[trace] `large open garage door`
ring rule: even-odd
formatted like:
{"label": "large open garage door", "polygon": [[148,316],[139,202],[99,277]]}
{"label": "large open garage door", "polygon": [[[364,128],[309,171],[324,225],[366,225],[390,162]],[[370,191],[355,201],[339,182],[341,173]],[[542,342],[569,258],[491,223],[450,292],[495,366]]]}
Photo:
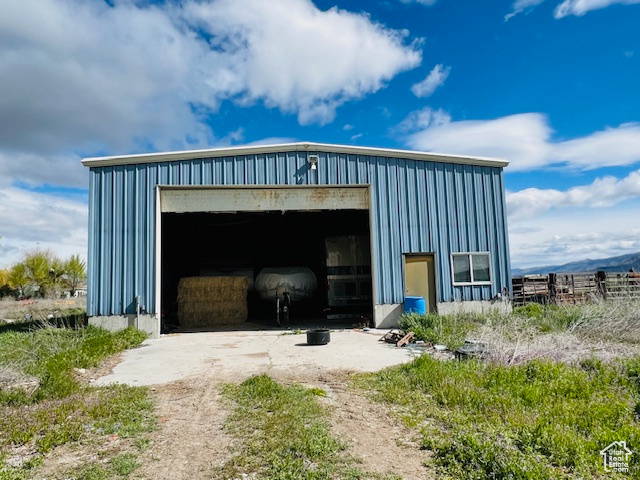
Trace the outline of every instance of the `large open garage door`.
{"label": "large open garage door", "polygon": [[289,323],[292,327],[341,320],[352,322],[354,318],[372,315],[372,270],[370,248],[369,188],[365,186],[276,186],[224,187],[161,187],[160,249],[162,318],[164,331],[174,326],[190,330],[184,298],[178,301],[187,279],[205,282],[204,291],[217,290],[205,298],[194,298],[194,303],[202,306],[201,314],[207,315],[206,308],[213,307],[209,325],[195,324],[209,329],[226,322],[214,305],[230,305],[230,316],[239,312],[235,295],[226,285],[215,287],[216,281],[237,277],[246,277],[248,289],[246,308],[248,321],[276,326],[276,298],[284,302],[281,278],[296,282],[290,295]]}

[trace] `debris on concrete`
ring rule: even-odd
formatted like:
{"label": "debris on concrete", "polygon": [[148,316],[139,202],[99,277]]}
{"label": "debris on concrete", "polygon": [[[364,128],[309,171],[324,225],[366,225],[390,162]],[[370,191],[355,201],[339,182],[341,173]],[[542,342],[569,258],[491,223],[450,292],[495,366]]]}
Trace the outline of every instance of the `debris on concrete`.
{"label": "debris on concrete", "polygon": [[381,338],[380,336],[379,341],[383,341],[387,343],[395,343],[401,338],[400,331],[398,330],[393,330],[393,329],[386,332]]}
{"label": "debris on concrete", "polygon": [[397,347],[402,347],[410,343],[414,336],[415,336],[414,332],[409,332],[399,340],[396,344]]}
{"label": "debris on concrete", "polygon": [[383,342],[394,344],[398,347],[402,347],[412,345],[423,347],[427,346],[424,341],[420,340],[415,340],[415,332],[405,332],[404,330],[392,329],[381,337],[378,341],[385,341]]}
{"label": "debris on concrete", "polygon": [[407,335],[405,331],[397,329],[391,329],[380,338],[379,341],[383,341],[387,343],[396,344],[401,340]]}

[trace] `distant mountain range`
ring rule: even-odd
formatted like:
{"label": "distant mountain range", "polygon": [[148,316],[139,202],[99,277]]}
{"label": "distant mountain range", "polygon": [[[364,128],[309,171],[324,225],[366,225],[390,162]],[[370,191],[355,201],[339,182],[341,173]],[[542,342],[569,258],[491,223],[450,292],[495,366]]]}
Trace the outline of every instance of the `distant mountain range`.
{"label": "distant mountain range", "polygon": [[512,269],[512,276],[518,276],[534,274],[591,272],[599,271],[620,272],[627,272],[633,268],[635,272],[640,272],[640,252],[631,254],[594,260],[589,259],[585,260],[572,262],[561,265],[544,266],[521,269],[518,268]]}

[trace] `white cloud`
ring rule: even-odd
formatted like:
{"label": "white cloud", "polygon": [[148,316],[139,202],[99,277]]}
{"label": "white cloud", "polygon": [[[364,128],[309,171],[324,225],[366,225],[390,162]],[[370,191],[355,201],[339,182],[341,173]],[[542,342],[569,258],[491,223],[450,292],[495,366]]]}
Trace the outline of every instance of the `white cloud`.
{"label": "white cloud", "polygon": [[[519,223],[509,227],[510,238],[511,262],[514,267],[520,267],[562,264],[577,260],[603,258],[631,253],[640,252],[640,218],[637,214],[640,203],[637,199],[613,206],[594,209],[587,208],[577,209],[571,208],[551,210],[540,216],[527,221],[525,226]],[[531,231],[526,234],[518,234],[514,231],[526,226]]]}
{"label": "white cloud", "polygon": [[[150,7],[143,10],[125,2],[112,8],[102,2],[90,2],[50,0],[0,0],[0,29],[4,46],[0,59],[0,75],[3,79],[3,88],[0,97],[0,144],[4,149],[25,150],[34,153],[56,153],[69,148],[93,151],[107,146],[118,150],[136,148],[151,141],[167,147],[159,139],[187,143],[190,136],[199,146],[212,140],[211,132],[201,124],[188,103],[197,99],[199,94],[185,82],[189,75],[199,77],[194,65],[207,59],[206,45],[177,27],[167,12]],[[202,79],[191,81],[198,87]]]}
{"label": "white cloud", "polygon": [[32,249],[50,249],[62,258],[79,253],[85,259],[87,244],[87,202],[78,202],[53,195],[33,192],[17,188],[9,187],[0,190],[0,236],[0,268],[6,267],[17,261],[25,251]]}
{"label": "white cloud", "polygon": [[275,145],[280,144],[293,143],[301,140],[293,137],[266,137],[261,139],[243,144],[244,145]]}
{"label": "white cloud", "polygon": [[431,96],[438,87],[442,86],[448,77],[451,70],[450,66],[446,67],[438,63],[431,71],[424,80],[413,85],[411,89],[415,96],[422,98]]}
{"label": "white cloud", "polygon": [[516,0],[512,6],[512,12],[511,12],[505,16],[505,21],[507,21],[514,16],[525,11],[526,10],[530,10],[544,2],[544,0]]}
{"label": "white cloud", "polygon": [[280,0],[276,2],[265,2],[261,0],[218,0],[210,3],[189,3],[185,10],[185,19],[211,34],[213,46],[224,51],[228,62],[225,69],[242,101],[251,102],[261,100],[269,107],[276,107],[285,112],[297,112],[300,124],[327,123],[333,120],[336,108],[342,104],[378,90],[399,72],[413,68],[421,62],[421,54],[415,45],[407,47],[404,43],[407,32],[388,29],[374,22],[366,15],[350,13],[335,7],[322,12],[309,0]]}
{"label": "white cloud", "polygon": [[[555,19],[560,19],[570,15],[581,16],[585,15],[589,11],[605,8],[615,4],[630,5],[640,3],[640,0],[565,0],[556,6],[554,13]],[[516,0],[512,6],[512,11],[505,16],[505,21],[520,13],[525,12],[527,13],[546,0]]]}
{"label": "white cloud", "polygon": [[[614,128],[608,128],[583,137],[562,141],[553,141],[551,128],[545,115],[538,113],[529,113],[513,115],[491,120],[443,121],[422,124],[415,120],[430,109],[413,112],[398,126],[398,130],[407,132],[406,142],[410,147],[421,150],[478,156],[502,158],[510,161],[509,171],[521,171],[556,166],[586,170],[607,166],[630,165],[640,161],[640,123],[627,123]],[[446,120],[447,116],[445,112],[440,111],[439,119]],[[413,132],[405,127],[413,126]]]}
{"label": "white cloud", "polygon": [[[640,251],[640,228],[636,227],[622,231],[617,229],[605,231],[601,229],[596,231],[587,223],[572,222],[573,233],[569,232],[554,221],[538,235],[516,236],[510,236],[511,262],[513,267],[524,268],[533,266],[560,265],[573,261],[604,258],[632,253]],[[616,216],[617,220],[621,220],[620,216]]]}
{"label": "white cloud", "polygon": [[[474,120],[428,124],[425,128],[417,123],[418,131],[407,136],[407,142],[413,149],[460,154],[503,158],[512,162],[510,170],[536,168],[545,163],[550,151],[548,143],[551,133],[543,114],[529,113],[510,116],[488,121]],[[414,116],[415,112],[406,117],[408,118],[399,125],[403,125]],[[439,117],[442,121],[447,118],[445,112],[440,112]]]}
{"label": "white cloud", "polygon": [[394,130],[401,134],[413,134],[418,130],[424,130],[450,124],[451,118],[447,112],[441,109],[435,110],[430,107],[425,107],[423,109],[411,112]]}
{"label": "white cloud", "polygon": [[589,11],[605,8],[615,4],[628,5],[636,4],[640,3],[640,0],[565,0],[557,6],[554,12],[554,16],[556,19],[560,19],[570,15],[581,16],[585,15]]}
{"label": "white cloud", "polygon": [[[49,214],[24,198],[34,194],[40,204],[46,205],[45,197],[14,188],[17,184],[87,187],[87,170],[80,165],[79,157],[137,151],[185,149],[233,143],[243,139],[243,130],[229,125],[229,132],[213,132],[206,122],[209,117],[217,113],[222,103],[231,102],[240,107],[258,104],[297,116],[301,124],[332,122],[338,107],[382,89],[397,74],[421,64],[420,40],[408,43],[408,32],[390,29],[371,20],[368,15],[334,8],[322,12],[309,0],[189,0],[159,4],[122,0],[114,2],[74,0],[0,0],[0,79],[0,193],[11,199],[11,203],[0,202],[0,230],[11,229],[11,239],[3,239],[3,252],[28,245],[36,235],[45,241],[60,237],[31,225],[39,211],[43,220]],[[47,221],[65,225],[56,215],[49,215]]]}
{"label": "white cloud", "polygon": [[574,187],[564,191],[553,189],[546,189],[530,188],[515,192],[507,192],[506,198],[510,222],[527,221],[533,217],[541,215],[551,209],[574,207],[602,208],[612,206],[630,198],[640,197],[640,169],[631,173],[621,180],[610,176],[595,179],[590,185]]}
{"label": "white cloud", "polygon": [[565,162],[569,165],[585,170],[607,166],[628,165],[640,161],[640,123],[627,123],[615,128],[609,128],[594,133],[588,136],[556,143],[553,149],[556,161]]}
{"label": "white cloud", "polygon": [[204,116],[216,111],[221,102],[228,100],[243,105],[260,102],[288,113],[296,113],[301,123],[326,123],[334,119],[336,108],[380,89],[399,72],[418,66],[422,57],[417,45],[406,45],[406,32],[388,29],[372,21],[368,16],[337,9],[319,11],[310,0],[280,0],[274,3],[257,0],[211,0],[207,2],[187,2],[179,6],[138,6],[131,2],[116,2],[113,8],[106,3],[75,0],[0,0],[0,36],[3,46],[0,56],[0,76],[3,80],[0,95],[0,148],[5,157],[26,155],[63,156],[71,150],[91,154],[102,152],[199,147],[219,143],[219,139],[204,122]]}
{"label": "white cloud", "polygon": [[506,192],[506,198],[509,215],[509,231],[512,266],[519,267],[559,264],[590,258],[602,258],[640,251],[640,217],[637,213],[640,209],[640,169],[620,179],[608,176],[594,180],[591,184],[563,190],[530,188],[516,192]]}
{"label": "white cloud", "polygon": [[343,130],[345,131],[349,131],[353,129],[354,127],[354,126],[350,124],[346,124],[343,126]]}
{"label": "white cloud", "polygon": [[88,188],[88,169],[82,166],[80,157],[76,155],[53,155],[26,153],[19,152],[9,153],[0,150],[0,189],[10,185],[17,181],[21,182],[30,186],[36,186],[44,184],[80,188]]}
{"label": "white cloud", "polygon": [[509,234],[512,235],[525,235],[538,232],[542,229],[538,227],[516,226],[514,227],[509,227]]}

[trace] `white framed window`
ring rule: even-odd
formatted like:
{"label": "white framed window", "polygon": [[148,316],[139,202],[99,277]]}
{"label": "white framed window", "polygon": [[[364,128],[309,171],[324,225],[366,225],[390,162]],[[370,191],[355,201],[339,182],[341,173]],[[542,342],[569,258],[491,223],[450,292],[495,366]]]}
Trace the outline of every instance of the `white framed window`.
{"label": "white framed window", "polygon": [[491,285],[491,279],[490,256],[489,252],[462,252],[451,254],[451,261],[453,281],[453,285]]}

